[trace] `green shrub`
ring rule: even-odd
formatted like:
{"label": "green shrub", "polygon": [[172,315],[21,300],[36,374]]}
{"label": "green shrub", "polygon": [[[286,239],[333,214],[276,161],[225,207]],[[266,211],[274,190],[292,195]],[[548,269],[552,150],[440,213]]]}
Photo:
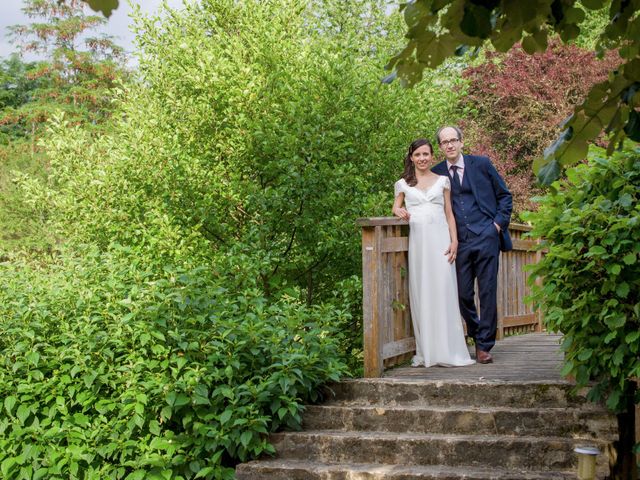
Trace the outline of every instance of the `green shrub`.
{"label": "green shrub", "polygon": [[422,86],[407,90],[396,84],[381,84],[387,59],[402,41],[402,14],[386,15],[386,0],[322,1],[293,0],[230,2],[226,0],[205,0],[167,16],[139,21],[140,80],[121,89],[111,132],[99,139],[58,119],[51,125],[46,145],[52,163],[47,188],[43,191],[25,181],[28,199],[62,239],[104,245],[114,240],[126,245],[148,245],[158,256],[211,255],[241,243],[261,266],[260,275],[264,290],[269,294],[297,287],[308,304],[321,302],[331,296],[336,283],[360,273],[360,234],[355,218],[389,214],[394,182],[400,175],[406,146],[417,136],[432,136],[439,125],[450,120],[459,102],[452,86],[460,82],[459,68],[435,73]]}
{"label": "green shrub", "polygon": [[566,353],[563,374],[575,377],[578,387],[591,383],[590,398],[595,401],[605,399],[612,410],[627,410],[634,399],[625,397],[632,389],[630,378],[640,376],[640,150],[636,143],[606,160],[601,149],[593,148],[588,164],[567,170],[567,179],[553,184],[550,193],[539,199],[540,211],[526,216],[533,224],[532,235],[543,239],[541,246],[546,252],[539,263],[532,268],[531,281],[541,280],[540,284],[533,283],[533,301],[543,310],[546,327],[563,333],[562,350]]}
{"label": "green shrub", "polygon": [[[303,402],[315,400],[318,385],[337,379],[344,371],[330,325],[339,322],[340,313],[331,308],[308,308],[289,298],[268,301],[255,285],[255,271],[245,263],[236,282],[236,272],[226,273],[186,263],[162,266],[130,249],[117,247],[104,254],[90,248],[80,256],[64,255],[58,264],[41,268],[18,261],[0,265],[0,394],[0,477],[7,479],[143,479],[233,478],[233,464],[272,450],[266,434],[281,426],[298,427]],[[243,260],[239,255],[234,262],[241,267]]]}
{"label": "green shrub", "polygon": [[540,186],[535,184],[532,166],[533,162],[556,137],[559,125],[585,97],[591,86],[606,79],[608,73],[620,62],[616,54],[610,54],[599,60],[591,49],[582,49],[572,45],[564,45],[558,39],[550,41],[547,51],[530,55],[519,45],[505,53],[486,52],[486,62],[465,70],[463,75],[469,82],[468,95],[461,97],[461,103],[475,113],[466,121],[466,134],[475,151],[488,154],[496,163],[497,168],[505,178],[514,197],[514,215],[518,216],[524,211],[532,208],[531,196],[541,194]]}

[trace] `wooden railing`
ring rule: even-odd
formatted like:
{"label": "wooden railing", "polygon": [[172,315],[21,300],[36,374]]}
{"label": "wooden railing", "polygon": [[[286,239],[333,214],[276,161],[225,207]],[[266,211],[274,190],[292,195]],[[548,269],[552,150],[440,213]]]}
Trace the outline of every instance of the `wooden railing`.
{"label": "wooden railing", "polygon": [[[415,350],[415,342],[412,329],[409,296],[407,255],[408,251],[408,222],[394,217],[359,218],[357,222],[362,228],[364,353],[364,377],[380,377],[385,368],[404,362],[412,356]],[[497,335],[498,339],[511,334],[541,331],[541,316],[523,301],[529,291],[527,284],[527,273],[523,269],[524,265],[538,262],[540,253],[532,251],[535,241],[521,238],[531,228],[527,226],[515,224],[509,227],[514,249],[501,255],[498,277],[498,324]]]}

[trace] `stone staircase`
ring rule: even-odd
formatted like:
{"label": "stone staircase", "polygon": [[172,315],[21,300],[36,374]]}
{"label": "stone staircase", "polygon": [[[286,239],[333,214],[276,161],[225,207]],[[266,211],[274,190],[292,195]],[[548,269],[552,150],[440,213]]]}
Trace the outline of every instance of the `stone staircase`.
{"label": "stone staircase", "polygon": [[[579,445],[596,445],[605,453],[609,444],[617,438],[617,426],[615,417],[581,397],[571,397],[571,384],[561,381],[554,382],[444,381],[383,378],[345,381],[334,385],[326,403],[307,407],[303,420],[303,431],[278,433],[271,436],[277,456],[238,465],[235,476],[239,480],[285,479],[294,480],[418,480],[490,479],[501,480],[576,479],[577,456],[572,450]],[[608,456],[604,453],[598,457],[598,479],[608,474]]]}

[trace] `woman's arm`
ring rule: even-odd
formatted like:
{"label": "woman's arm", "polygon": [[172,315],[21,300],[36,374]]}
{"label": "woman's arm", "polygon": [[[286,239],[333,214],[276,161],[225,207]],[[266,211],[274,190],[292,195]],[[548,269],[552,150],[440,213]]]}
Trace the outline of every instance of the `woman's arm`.
{"label": "woman's arm", "polygon": [[450,190],[446,189],[444,191],[445,212],[450,238],[450,243],[449,248],[444,252],[450,264],[456,260],[458,244],[457,235],[457,231],[455,219],[452,209],[451,202],[451,195]]}
{"label": "woman's arm", "polygon": [[392,209],[393,214],[398,217],[402,219],[409,220],[410,216],[409,212],[404,208],[402,206],[404,202],[404,193],[400,192],[395,198]]}

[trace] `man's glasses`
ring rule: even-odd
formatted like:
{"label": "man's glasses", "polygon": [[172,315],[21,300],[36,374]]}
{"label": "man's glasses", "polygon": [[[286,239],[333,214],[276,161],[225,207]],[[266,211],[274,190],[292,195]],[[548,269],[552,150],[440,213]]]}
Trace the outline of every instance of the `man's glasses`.
{"label": "man's glasses", "polygon": [[454,138],[456,139],[452,139],[439,142],[439,145],[445,147],[456,144],[459,140],[458,138]]}

